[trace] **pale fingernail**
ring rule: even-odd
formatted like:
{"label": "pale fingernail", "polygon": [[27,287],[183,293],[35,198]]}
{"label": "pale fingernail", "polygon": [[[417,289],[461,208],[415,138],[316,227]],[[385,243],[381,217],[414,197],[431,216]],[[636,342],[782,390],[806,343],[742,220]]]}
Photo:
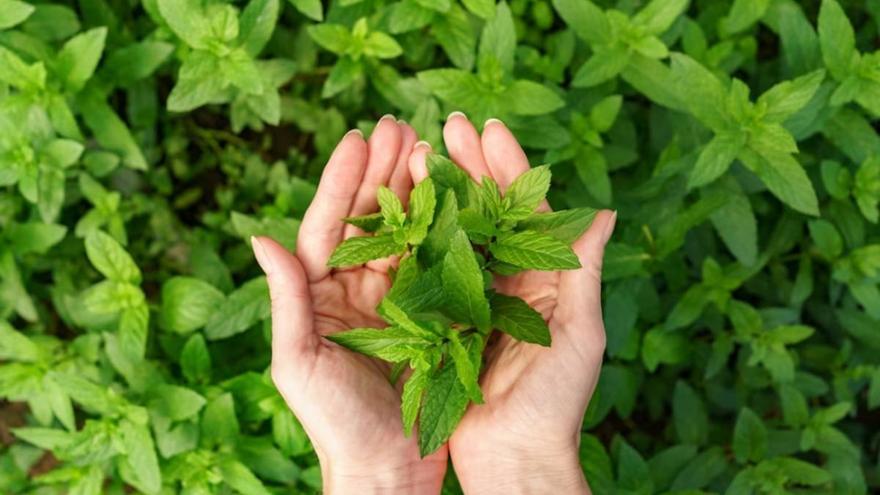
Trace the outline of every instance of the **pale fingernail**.
{"label": "pale fingernail", "polygon": [[423,140],[421,140],[416,143],[415,142],[414,148],[422,147],[426,148],[430,151],[432,149],[432,145],[428,142]]}
{"label": "pale fingernail", "polygon": [[250,239],[252,247],[256,260],[264,272],[268,274],[271,270],[272,266],[271,261],[262,242],[255,236],[251,236]]}
{"label": "pale fingernail", "polygon": [[617,215],[617,211],[615,210],[607,222],[605,227],[605,231],[603,233],[603,245],[607,243],[612,235],[616,224]]}
{"label": "pale fingernail", "polygon": [[385,114],[379,119],[379,123],[380,122],[387,120],[396,120],[396,118],[391,114]]}
{"label": "pale fingernail", "polygon": [[407,122],[405,120],[401,119],[397,119],[397,123],[400,125],[407,125]]}
{"label": "pale fingernail", "polygon": [[503,126],[504,126],[504,123],[500,120],[496,118],[491,118],[486,120],[484,124],[484,128],[488,127],[491,124],[499,124]]}
{"label": "pale fingernail", "polygon": [[459,111],[452,111],[447,117],[447,121],[455,117],[459,116],[464,118],[467,119],[467,117],[463,112]]}
{"label": "pale fingernail", "polygon": [[349,136],[352,135],[356,134],[363,138],[363,134],[361,130],[359,129],[351,129],[345,134],[344,138]]}

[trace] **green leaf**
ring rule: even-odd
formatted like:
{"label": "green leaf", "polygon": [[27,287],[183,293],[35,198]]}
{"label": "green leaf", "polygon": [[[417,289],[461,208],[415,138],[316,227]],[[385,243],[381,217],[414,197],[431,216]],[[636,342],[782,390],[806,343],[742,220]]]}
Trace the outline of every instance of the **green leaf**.
{"label": "green leaf", "polygon": [[260,479],[255,476],[253,472],[240,462],[231,458],[220,462],[219,469],[225,483],[242,495],[271,495],[271,492],[265,487]]}
{"label": "green leaf", "polygon": [[205,336],[210,340],[224,339],[245,331],[256,323],[270,317],[270,303],[268,287],[265,277],[261,276],[246,282],[239,288],[228,295],[225,302],[214,312],[208,320],[205,329]]}
{"label": "green leaf", "polygon": [[208,45],[208,40],[211,35],[211,26],[199,2],[172,0],[155,0],[160,14],[164,20],[176,35],[192,48],[197,49],[206,49]]}
{"label": "green leaf", "polygon": [[111,53],[104,64],[104,70],[119,85],[126,86],[150,76],[165,62],[174,50],[173,44],[157,41],[144,41],[129,45]]}
{"label": "green leaf", "polygon": [[123,164],[133,169],[142,170],[147,170],[147,161],[127,126],[107,103],[96,98],[80,98],[79,104],[83,117],[87,125],[93,132],[97,141],[104,149],[118,153],[123,159]]}
{"label": "green leaf", "polygon": [[675,428],[678,437],[681,442],[696,445],[703,445],[708,439],[708,417],[703,402],[690,385],[680,380],[676,382],[672,400],[672,405]]}
{"label": "green leaf", "polygon": [[436,205],[437,202],[433,182],[429,177],[415,186],[410,194],[409,203],[409,226],[407,242],[412,245],[420,245],[427,235],[429,226],[433,222]]}
{"label": "green leaf", "polygon": [[[454,364],[459,381],[463,385],[470,400],[477,404],[483,404],[483,396],[478,382],[480,369],[478,365],[476,367],[468,350],[462,342],[457,331],[454,330],[449,333],[449,352]],[[477,364],[481,362],[482,352],[478,352],[478,357]]]}
{"label": "green leaf", "polygon": [[578,258],[568,245],[548,235],[530,231],[525,231],[499,237],[490,247],[490,251],[496,259],[525,269],[548,270],[559,270],[576,269],[581,267]]}
{"label": "green leaf", "polygon": [[49,224],[38,222],[30,222],[26,223],[13,223],[6,226],[4,234],[11,242],[12,248],[16,255],[21,255],[29,253],[45,254],[50,248],[58,243],[65,237],[67,230],[66,226],[55,224]]}
{"label": "green leaf", "polygon": [[424,353],[433,342],[424,338],[423,333],[415,334],[402,327],[393,326],[386,329],[358,328],[332,334],[324,336],[329,340],[338,344],[350,350],[392,362],[406,361],[416,358]]}
{"label": "green leaf", "polygon": [[682,93],[680,99],[692,115],[709,128],[718,131],[723,131],[729,117],[726,113],[726,91],[716,76],[698,62],[683,54],[672,54],[672,74],[677,83],[679,89]]}
{"label": "green leaf", "polygon": [[401,397],[401,409],[403,426],[405,436],[410,436],[418,414],[424,392],[428,384],[428,372],[421,369],[415,369],[404,385]]}
{"label": "green leaf", "polygon": [[353,237],[344,241],[336,248],[328,261],[328,267],[343,267],[360,265],[369,261],[388,257],[392,255],[401,254],[406,246],[397,242],[394,237],[388,234],[382,234],[377,236],[367,237]]}
{"label": "green leaf", "polygon": [[364,53],[369,56],[375,57],[381,59],[395,58],[402,54],[403,50],[394,38],[382,32],[375,31],[369,34],[364,44]]}
{"label": "green leaf", "polygon": [[767,430],[763,422],[754,412],[747,408],[741,408],[737,419],[733,434],[733,450],[737,460],[741,463],[745,463],[749,461],[757,462],[764,459],[767,451],[768,445]]}
{"label": "green leaf", "polygon": [[424,328],[410,318],[404,310],[388,298],[384,298],[377,307],[377,311],[385,320],[391,324],[399,327],[404,330],[410,335],[420,336],[423,340],[437,342],[439,341],[439,336]]}
{"label": "green leaf", "polygon": [[715,135],[702,149],[695,165],[688,178],[688,188],[695,188],[703,186],[712,182],[725,173],[736,158],[745,144],[748,136],[744,133],[724,133]]}
{"label": "green leaf", "polygon": [[180,361],[181,369],[187,380],[193,383],[205,383],[210,380],[212,368],[212,364],[211,357],[204,338],[200,333],[192,335],[186,342],[181,350]]}
{"label": "green leaf", "polygon": [[252,56],[257,56],[262,50],[271,37],[278,19],[280,8],[279,0],[251,0],[242,13],[240,19],[240,41],[246,52]]}
{"label": "green leaf", "polygon": [[535,213],[517,223],[517,230],[529,230],[549,235],[566,244],[570,244],[581,237],[591,224],[597,212],[594,208],[575,208],[552,212],[541,212]]}
{"label": "green leaf", "polygon": [[324,23],[326,24],[312,25],[307,27],[307,31],[310,37],[320,46],[338,55],[342,55],[349,48],[352,38],[348,29],[344,25]]}
{"label": "green leaf", "polygon": [[488,331],[490,327],[490,313],[489,304],[485,294],[485,289],[483,275],[467,236],[463,231],[459,230],[455,233],[450,242],[448,251],[444,259],[441,275],[443,287],[446,294],[448,313],[457,320],[471,323],[484,332]]}
{"label": "green leaf", "polygon": [[469,402],[467,393],[457,376],[456,368],[452,366],[445,366],[429,378],[419,417],[419,445],[420,455],[424,457],[436,451],[441,445],[447,441],[462,418]]}
{"label": "green leaf", "polygon": [[641,25],[647,33],[654,34],[661,34],[670,28],[675,21],[686,9],[691,0],[652,0],[632,18],[632,22]]}
{"label": "green leaf", "polygon": [[139,284],[141,280],[141,272],[131,257],[116,240],[104,232],[95,230],[85,238],[86,253],[91,264],[108,279],[119,282],[128,282],[134,284]]}
{"label": "green leaf", "polygon": [[818,216],[818,201],[811,182],[805,171],[795,158],[789,154],[775,152],[767,153],[761,156],[749,149],[744,149],[739,157],[747,167],[753,171],[767,186],[774,195],[789,206],[798,211],[809,215]]}
{"label": "green leaf", "polygon": [[553,0],[553,6],[568,26],[580,37],[591,44],[606,44],[612,41],[613,31],[612,26],[602,10],[589,0]]}
{"label": "green leaf", "polygon": [[60,80],[64,82],[68,89],[73,92],[78,91],[92,76],[103,51],[107,33],[107,27],[101,27],[82,33],[67,41],[59,52],[56,64],[56,71]]}
{"label": "green leaf", "polygon": [[363,67],[360,63],[349,57],[344,56],[338,59],[325,82],[321,95],[324,98],[329,98],[343,91],[351,86],[363,74]]}
{"label": "green leaf", "polygon": [[199,279],[188,277],[172,277],[165,282],[162,287],[162,303],[159,320],[162,327],[166,329],[177,333],[186,334],[204,326],[215,312],[219,310],[226,299],[223,293],[212,285]]}
{"label": "green leaf", "polygon": [[502,219],[513,221],[521,220],[531,215],[545,198],[550,186],[551,174],[549,166],[545,165],[530,169],[515,179],[510,185],[505,194],[503,202],[504,210],[502,214]]}
{"label": "green leaf", "polygon": [[618,46],[612,46],[612,47],[599,49],[581,66],[575,74],[571,83],[573,87],[582,88],[588,88],[596,86],[612,79],[622,72],[628,65],[630,58],[630,54],[624,49]]}
{"label": "green leaf", "polygon": [[494,62],[506,73],[512,73],[513,69],[516,46],[516,33],[510,9],[506,2],[502,0],[495,8],[495,15],[486,22],[481,35],[478,56],[478,66],[482,68],[485,64]]}
{"label": "green leaf", "polygon": [[0,0],[0,12],[4,13],[0,19],[0,30],[11,28],[23,22],[34,13],[35,8],[31,5],[22,1],[16,0]]}
{"label": "green leaf", "polygon": [[764,118],[773,122],[782,122],[801,109],[812,99],[825,77],[825,70],[818,70],[789,81],[785,81],[774,86],[760,96],[757,101],[757,105],[766,105],[767,109]]}
{"label": "green leaf", "polygon": [[551,346],[551,337],[549,328],[542,315],[535,310],[519,297],[509,296],[495,292],[491,297],[492,327],[504,332],[521,341],[546,346]]}
{"label": "green leaf", "polygon": [[510,112],[516,115],[531,116],[547,114],[559,109],[565,105],[565,101],[555,92],[544,85],[533,81],[523,80],[517,80],[507,87],[503,95],[504,100],[511,105]]}
{"label": "green leaf", "polygon": [[462,4],[472,13],[484,19],[489,19],[495,14],[496,6],[494,0],[462,0]]}
{"label": "green leaf", "polygon": [[836,80],[842,81],[852,72],[859,55],[855,47],[855,37],[853,29],[843,9],[836,0],[823,0],[819,11],[818,22],[818,32],[822,55],[826,66]]}
{"label": "green leaf", "polygon": [[162,485],[161,472],[152,437],[146,426],[133,423],[132,421],[124,420],[120,425],[123,446],[127,454],[125,458],[125,465],[127,469],[123,469],[123,477],[139,490],[149,494],[159,493]]}
{"label": "green leaf", "polygon": [[208,402],[204,409],[200,426],[201,430],[200,442],[203,446],[228,445],[234,444],[238,437],[240,429],[235,410],[235,403],[232,394],[227,392],[217,396]]}
{"label": "green leaf", "polygon": [[173,421],[179,421],[187,419],[194,416],[200,412],[207,402],[204,397],[192,390],[184,387],[169,385],[162,385],[153,390],[154,398],[150,402],[150,408],[153,413],[161,415]]}
{"label": "green leaf", "polygon": [[405,215],[402,203],[395,193],[385,186],[379,186],[377,193],[378,203],[380,207],[385,223],[390,226],[395,227],[402,227],[405,219]]}
{"label": "green leaf", "polygon": [[352,217],[347,217],[343,219],[344,222],[357,227],[366,232],[376,232],[383,224],[384,218],[381,212],[377,212],[375,213]]}
{"label": "green leaf", "polygon": [[820,254],[828,260],[836,260],[843,252],[844,246],[842,238],[832,223],[823,219],[817,219],[808,222],[810,236],[818,249]]}
{"label": "green leaf", "polygon": [[311,19],[319,22],[323,20],[323,14],[322,12],[323,8],[321,0],[290,0],[293,6],[299,11]]}

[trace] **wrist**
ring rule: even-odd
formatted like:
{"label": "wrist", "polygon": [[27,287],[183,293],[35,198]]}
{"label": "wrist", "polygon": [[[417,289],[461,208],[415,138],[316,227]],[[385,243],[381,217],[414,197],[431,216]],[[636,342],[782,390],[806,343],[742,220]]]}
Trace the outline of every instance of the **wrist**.
{"label": "wrist", "polygon": [[581,495],[590,493],[579,459],[577,445],[574,444],[558,450],[547,450],[537,447],[518,449],[500,449],[470,454],[463,458],[453,453],[452,460],[459,481],[465,494],[495,494],[516,495],[553,493],[557,495]]}
{"label": "wrist", "polygon": [[330,495],[362,494],[367,495],[389,494],[436,495],[441,489],[446,467],[444,458],[443,464],[433,460],[422,460],[407,464],[374,466],[338,466],[331,463],[321,463],[323,493]]}

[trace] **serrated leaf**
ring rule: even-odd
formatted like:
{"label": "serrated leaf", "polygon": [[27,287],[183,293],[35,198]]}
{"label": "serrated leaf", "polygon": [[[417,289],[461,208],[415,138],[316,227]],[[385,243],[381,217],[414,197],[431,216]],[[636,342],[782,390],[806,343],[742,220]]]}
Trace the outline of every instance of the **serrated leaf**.
{"label": "serrated leaf", "polygon": [[95,230],[85,238],[86,253],[90,262],[98,271],[110,280],[135,284],[139,284],[141,280],[141,272],[131,257],[116,240],[104,232]]}
{"label": "serrated leaf", "polygon": [[427,235],[429,226],[433,222],[436,205],[437,202],[433,182],[429,177],[414,187],[410,195],[409,204],[409,218],[408,243],[412,245],[420,245]]}
{"label": "serrated leaf", "polygon": [[594,208],[574,208],[570,209],[552,212],[543,212],[535,213],[517,223],[517,230],[529,230],[546,234],[551,236],[566,244],[570,244],[581,237],[591,224],[597,212]]}
{"label": "serrated leaf", "polygon": [[532,231],[525,231],[499,237],[490,247],[490,251],[496,259],[525,269],[546,270],[564,270],[581,268],[581,264],[577,256],[568,245],[548,235]]}
{"label": "serrated leaf", "polygon": [[424,392],[428,384],[428,372],[421,369],[415,369],[404,385],[401,397],[401,413],[405,436],[410,436],[418,414]]}
{"label": "serrated leaf", "polygon": [[429,378],[419,417],[419,445],[420,455],[424,457],[436,451],[441,445],[447,441],[465,413],[469,401],[467,393],[457,376],[455,366],[445,366]]}
{"label": "serrated leaf", "polygon": [[360,265],[369,261],[383,258],[404,252],[405,246],[397,242],[393,236],[388,234],[369,237],[353,237],[344,241],[336,248],[328,261],[328,267],[343,267]]}
{"label": "serrated leaf", "polygon": [[483,396],[478,382],[480,369],[474,363],[468,350],[462,342],[457,331],[454,330],[449,333],[449,351],[455,367],[458,378],[464,387],[471,401],[477,404],[483,404]]}
{"label": "serrated leaf", "polygon": [[488,331],[490,326],[490,311],[488,301],[485,294],[485,289],[482,271],[474,255],[473,249],[465,233],[459,229],[454,235],[451,240],[448,251],[444,259],[441,276],[450,315],[458,321],[465,321],[473,324],[482,331]]}
{"label": "serrated leaf", "polygon": [[505,193],[503,202],[504,208],[501,218],[511,221],[517,221],[525,218],[532,214],[538,206],[545,198],[550,186],[551,173],[547,165],[533,168],[516,178],[511,184]]}
{"label": "serrated leaf", "polygon": [[521,341],[533,343],[544,346],[551,346],[551,337],[549,328],[542,315],[535,310],[519,297],[496,293],[491,296],[492,322],[493,327],[504,332]]}
{"label": "serrated leaf", "polygon": [[350,350],[392,362],[408,361],[421,355],[432,343],[420,334],[414,334],[402,327],[393,326],[386,329],[358,328],[332,334],[324,336],[329,340],[338,344]]}
{"label": "serrated leaf", "polygon": [[384,218],[381,212],[377,212],[375,213],[351,217],[347,217],[343,219],[344,222],[357,227],[366,232],[376,232],[383,224]]}

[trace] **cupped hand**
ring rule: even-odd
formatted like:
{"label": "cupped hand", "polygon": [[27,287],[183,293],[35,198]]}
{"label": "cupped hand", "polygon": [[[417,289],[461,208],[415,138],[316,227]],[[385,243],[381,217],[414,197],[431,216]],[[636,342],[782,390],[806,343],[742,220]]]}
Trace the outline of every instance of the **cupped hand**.
{"label": "cupped hand", "polygon": [[[601,312],[600,295],[601,266],[604,248],[614,228],[615,214],[607,210],[598,213],[589,230],[572,245],[583,267],[577,270],[560,272],[527,272],[497,279],[495,288],[502,293],[521,297],[543,315],[551,330],[552,344],[549,348],[518,341],[503,333],[487,350],[481,383],[485,404],[470,406],[448,444],[455,471],[465,493],[583,493],[589,490],[579,464],[577,450],[584,413],[595,388],[605,347],[605,335]],[[478,181],[485,175],[495,179],[503,191],[518,176],[530,168],[525,153],[507,127],[498,120],[487,121],[481,136],[463,114],[453,113],[444,127],[444,140],[451,159]],[[425,159],[426,149],[418,147],[410,159],[410,168],[416,182],[426,177]]]}
{"label": "cupped hand", "polygon": [[338,145],[325,168],[311,206],[305,214],[300,227],[295,256],[268,237],[253,238],[254,254],[267,276],[272,302],[272,375],[274,383],[309,435],[320,461],[325,493],[439,493],[448,461],[445,448],[421,460],[415,436],[404,437],[400,411],[400,391],[389,383],[389,367],[383,362],[346,350],[321,336],[357,327],[385,327],[374,309],[391,285],[385,260],[346,270],[330,270],[326,263],[334,248],[344,239],[358,232],[341,221],[345,217],[377,211],[376,190],[384,184],[405,199],[413,185],[407,163],[417,138],[412,128],[389,117],[381,119],[367,142],[358,131],[350,131]]}

